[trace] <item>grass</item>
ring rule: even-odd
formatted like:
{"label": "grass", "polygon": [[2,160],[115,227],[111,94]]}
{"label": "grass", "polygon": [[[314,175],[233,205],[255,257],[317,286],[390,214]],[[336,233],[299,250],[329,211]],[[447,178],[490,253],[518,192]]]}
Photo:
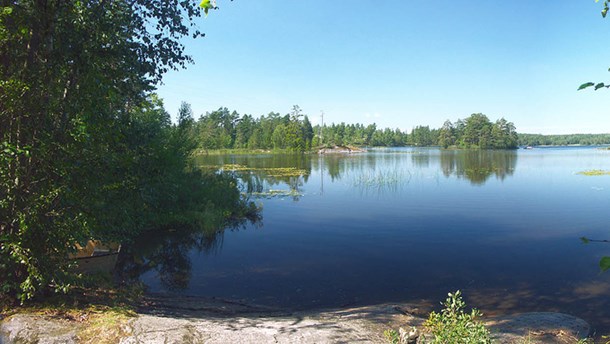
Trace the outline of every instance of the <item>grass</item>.
{"label": "grass", "polygon": [[579,172],[577,174],[588,176],[595,176],[610,175],[610,171],[607,171],[596,169],[592,170],[588,170]]}
{"label": "grass", "polygon": [[122,338],[127,336],[131,333],[125,325],[130,319],[136,316],[136,313],[129,307],[110,306],[98,305],[88,305],[83,308],[77,308],[73,305],[62,305],[45,303],[13,308],[9,311],[5,311],[2,318],[7,318],[13,315],[20,314],[27,314],[68,321],[75,330],[79,343],[99,343],[106,344],[117,343]]}
{"label": "grass", "polygon": [[90,285],[97,286],[74,287],[66,294],[52,294],[32,300],[22,305],[17,305],[5,299],[0,306],[0,320],[18,314],[27,314],[65,320],[72,322],[80,343],[117,343],[122,338],[130,334],[126,325],[129,320],[137,315],[134,309],[136,304],[142,298],[144,288],[140,285],[122,288],[112,287],[109,276],[97,275],[89,278]]}
{"label": "grass", "polygon": [[110,344],[119,342],[120,339],[130,335],[130,332],[126,326],[127,322],[136,315],[131,309],[120,309],[114,308],[106,309],[97,307],[88,312],[87,325],[78,332],[78,338],[83,343],[106,343]]}

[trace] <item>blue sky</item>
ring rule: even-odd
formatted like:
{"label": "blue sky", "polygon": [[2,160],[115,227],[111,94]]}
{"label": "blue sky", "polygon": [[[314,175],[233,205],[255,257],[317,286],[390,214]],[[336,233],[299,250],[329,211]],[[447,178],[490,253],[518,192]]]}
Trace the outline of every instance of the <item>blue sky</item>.
{"label": "blue sky", "polygon": [[272,112],[287,113],[297,103],[315,124],[319,121],[320,110],[325,112],[325,122],[368,123],[376,122],[378,126],[409,130],[418,125],[441,126],[446,119],[455,120],[481,111],[492,120],[503,117],[516,125],[518,132],[552,134],[581,133],[610,133],[610,90],[575,91],[581,83],[589,81],[610,81],[610,45],[607,39],[610,28],[610,19],[600,17],[601,5],[593,0],[435,1],[413,0],[352,1],[242,0],[216,0],[219,8],[197,22],[207,37],[184,41],[187,53],[193,56],[195,63],[182,70],[168,73],[158,91],[167,109],[174,117],[182,100],[190,103],[196,116],[223,107],[257,117]]}

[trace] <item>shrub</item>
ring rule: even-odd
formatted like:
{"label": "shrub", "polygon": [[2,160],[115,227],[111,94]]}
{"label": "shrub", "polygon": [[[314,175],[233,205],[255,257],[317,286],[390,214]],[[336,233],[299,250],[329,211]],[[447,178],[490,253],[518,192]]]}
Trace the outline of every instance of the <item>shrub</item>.
{"label": "shrub", "polygon": [[454,293],[449,293],[446,301],[442,304],[445,308],[439,313],[431,312],[424,325],[433,337],[432,343],[440,343],[447,344],[458,343],[462,344],[467,343],[491,343],[490,332],[481,322],[476,320],[483,314],[476,309],[472,309],[470,313],[464,313],[466,305],[462,298],[461,293],[459,290]]}

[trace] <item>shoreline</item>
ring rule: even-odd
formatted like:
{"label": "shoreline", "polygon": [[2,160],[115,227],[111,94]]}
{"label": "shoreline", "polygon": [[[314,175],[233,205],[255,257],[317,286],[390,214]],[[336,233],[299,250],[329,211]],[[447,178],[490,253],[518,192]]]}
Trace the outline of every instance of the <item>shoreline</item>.
{"label": "shoreline", "polygon": [[[519,146],[514,149],[490,149],[468,148],[462,148],[454,146],[443,148],[437,145],[425,146],[410,145],[396,146],[368,146],[364,147],[347,145],[348,146],[337,146],[325,148],[314,148],[304,151],[298,151],[283,149],[223,149],[197,150],[191,154],[195,157],[200,156],[233,155],[265,155],[298,154],[334,154],[365,153],[372,149],[397,148],[437,148],[444,151],[495,151],[502,150],[517,151],[525,149],[526,146]],[[553,148],[593,148],[605,150],[610,150],[610,144],[597,144],[593,145],[577,144],[570,144],[566,145],[538,145],[530,146],[534,149],[538,148],[542,149]]]}
{"label": "shoreline", "polygon": [[[412,304],[389,303],[369,306],[297,311],[256,305],[234,300],[206,297],[172,296],[164,294],[148,294],[137,304],[135,316],[125,317],[114,331],[118,331],[117,338],[119,343],[225,343],[230,342],[253,343],[340,343],[344,342],[387,343],[382,333],[388,329],[409,328],[414,325],[422,333],[424,318]],[[589,335],[590,327],[584,320],[566,314],[545,312],[516,314],[509,316],[485,317],[481,319],[490,329],[495,343],[514,343],[526,340],[530,343],[557,343],[574,342]],[[29,342],[34,338],[43,343],[82,343],[95,342],[82,337],[84,329],[89,326],[88,321],[42,315],[18,313],[5,318],[0,324],[0,344]]]}

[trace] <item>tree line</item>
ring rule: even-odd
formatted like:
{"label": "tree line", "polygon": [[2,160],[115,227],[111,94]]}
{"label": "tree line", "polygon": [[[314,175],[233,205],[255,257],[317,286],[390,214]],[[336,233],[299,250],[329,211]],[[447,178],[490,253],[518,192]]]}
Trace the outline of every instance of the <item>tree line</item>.
{"label": "tree line", "polygon": [[377,128],[376,124],[348,124],[344,123],[312,126],[308,116],[303,113],[299,106],[295,105],[290,113],[284,115],[274,112],[256,118],[249,114],[241,115],[235,111],[230,111],[225,107],[201,116],[198,120],[194,120],[190,105],[183,102],[179,111],[179,123],[192,123],[191,135],[201,150],[222,149],[277,149],[301,152],[322,147],[335,145],[378,146],[394,147],[399,146],[440,146],[444,148],[454,147],[472,149],[513,149],[518,147],[518,138],[514,124],[502,118],[494,122],[490,121],[486,115],[478,113],[454,122],[446,121],[440,129],[432,129],[428,126],[417,126],[408,133],[399,129]]}
{"label": "tree line", "polygon": [[526,146],[555,145],[605,145],[610,144],[610,134],[578,134],[556,135],[528,134],[519,134],[519,145]]}

